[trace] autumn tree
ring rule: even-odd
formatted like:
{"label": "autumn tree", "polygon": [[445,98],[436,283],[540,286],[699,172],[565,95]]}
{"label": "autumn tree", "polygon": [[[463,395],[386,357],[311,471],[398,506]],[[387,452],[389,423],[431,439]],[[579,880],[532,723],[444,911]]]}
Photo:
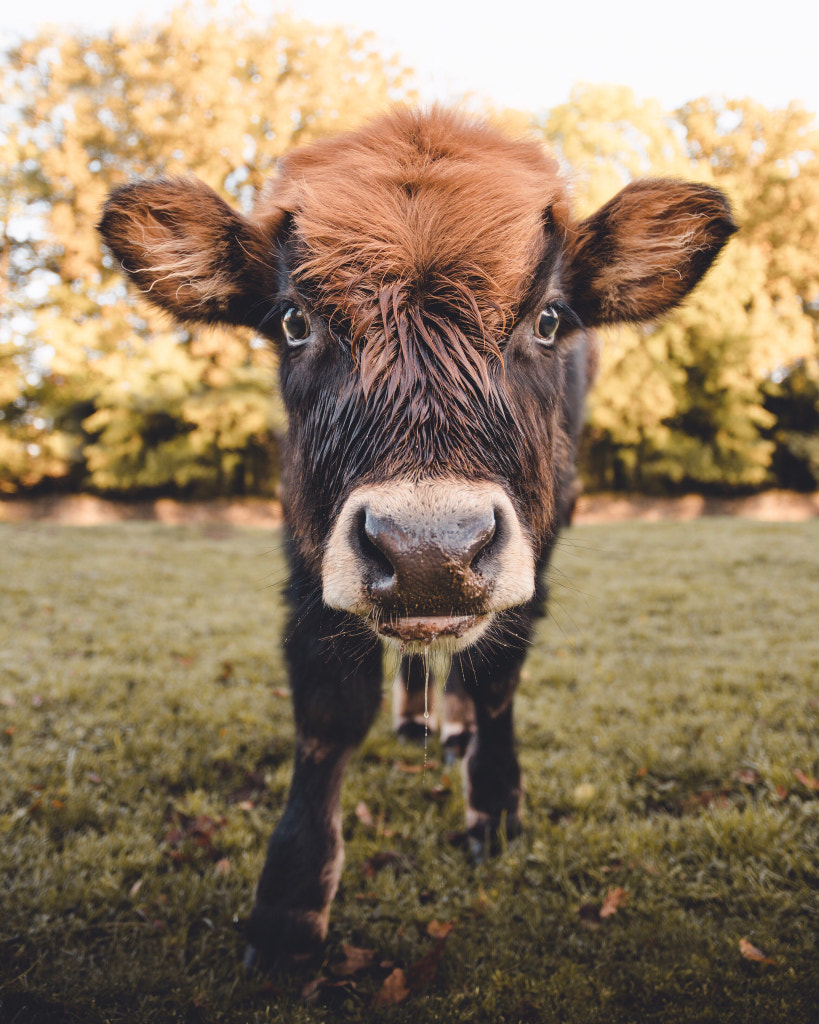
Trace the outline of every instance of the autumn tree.
{"label": "autumn tree", "polygon": [[730,195],[741,228],[714,268],[682,308],[658,328],[606,331],[600,378],[591,399],[584,455],[586,473],[593,485],[635,489],[757,487],[770,480],[775,443],[771,437],[775,417],[766,405],[765,388],[772,376],[815,356],[814,330],[803,303],[817,288],[819,266],[817,133],[810,131],[811,117],[796,106],[773,112],[749,101],[718,104],[699,99],[673,115],[663,113],[656,101],[638,102],[628,88],[577,87],[568,103],[553,109],[540,127],[571,171],[581,212],[596,208],[631,178],[650,174],[692,178],[716,184]]}
{"label": "autumn tree", "polygon": [[[380,56],[372,41],[334,28],[320,29],[283,15],[263,21],[244,13],[226,21],[198,8],[183,6],[158,25],[100,35],[40,35],[6,54],[4,76],[15,102],[5,105],[4,151],[10,171],[4,201],[33,211],[22,237],[8,244],[11,214],[4,215],[2,264],[27,271],[27,287],[12,279],[20,314],[19,329],[0,338],[0,466],[0,485],[8,490],[77,470],[93,489],[122,492],[171,488],[190,493],[231,493],[268,488],[274,475],[275,437],[284,424],[281,411],[271,396],[272,358],[267,346],[237,333],[180,331],[127,291],[114,260],[102,255],[95,227],[104,197],[112,187],[135,176],[196,174],[229,200],[247,210],[254,193],[286,149],[322,134],[350,126],[407,92],[407,72]],[[47,278],[46,295],[35,299],[30,285],[35,264]]]}

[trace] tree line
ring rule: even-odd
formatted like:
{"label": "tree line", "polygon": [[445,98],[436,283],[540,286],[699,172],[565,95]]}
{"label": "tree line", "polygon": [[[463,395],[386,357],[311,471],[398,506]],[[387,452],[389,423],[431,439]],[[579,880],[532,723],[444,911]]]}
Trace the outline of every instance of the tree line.
{"label": "tree line", "polygon": [[[238,207],[248,210],[254,193],[287,149],[325,133],[355,125],[393,101],[414,101],[412,72],[381,54],[372,38],[276,16],[272,21],[205,19],[183,6],[159,24],[100,34],[40,34],[0,55],[0,493],[84,489],[117,496],[167,493],[188,496],[276,493],[279,445],[287,424],[275,393],[275,360],[267,344],[245,332],[179,330],[128,291],[113,259],[101,250],[95,226],[108,189],[135,176],[196,174]],[[578,213],[591,212],[634,176],[667,175],[715,183],[730,195],[741,228],[713,270],[683,308],[659,326],[605,332],[600,376],[590,401],[581,464],[587,489],[741,491],[773,486],[819,488],[819,136],[813,115],[796,104],[773,111],[751,100],[696,99],[672,113],[619,87],[578,86],[568,101],[539,116],[519,111],[485,111],[511,129],[537,135],[558,155],[570,179]]]}

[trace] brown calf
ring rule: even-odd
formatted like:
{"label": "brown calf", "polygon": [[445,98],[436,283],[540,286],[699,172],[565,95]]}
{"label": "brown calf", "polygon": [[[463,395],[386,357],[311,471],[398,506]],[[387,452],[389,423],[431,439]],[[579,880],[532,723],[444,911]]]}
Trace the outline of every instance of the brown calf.
{"label": "brown calf", "polygon": [[247,219],[197,180],[161,180],[126,185],[111,194],[100,226],[103,236],[140,292],[183,322],[242,324],[269,338],[279,354],[281,391],[290,416],[282,490],[289,538],[291,621],[285,644],[297,726],[295,768],[288,804],[271,840],[248,931],[253,946],[271,954],[311,949],[324,938],[343,858],[340,818],[341,778],[351,751],[364,738],[380,703],[383,640],[401,655],[399,719],[411,726],[422,679],[421,654],[448,663],[449,742],[465,756],[467,824],[476,840],[519,828],[521,782],[512,729],[513,696],[535,619],[545,603],[543,576],[559,529],[570,517],[575,491],[574,461],[583,401],[595,360],[594,326],[655,318],[675,306],[696,285],[735,228],[725,196],[709,186],[670,180],[635,181],[584,222],[574,221],[556,162],[534,142],[508,139],[491,127],[441,109],[424,112],[400,109],[357,131],[324,140],[289,155]]}

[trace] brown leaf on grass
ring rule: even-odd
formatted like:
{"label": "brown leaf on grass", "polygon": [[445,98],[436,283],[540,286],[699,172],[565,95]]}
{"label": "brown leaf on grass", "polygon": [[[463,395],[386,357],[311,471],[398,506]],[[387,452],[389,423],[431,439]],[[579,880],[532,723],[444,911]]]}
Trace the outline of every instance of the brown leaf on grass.
{"label": "brown leaf on grass", "polygon": [[372,1003],[373,1008],[384,1007],[396,1005],[408,997],[410,993],[404,972],[401,968],[395,968],[385,980],[381,988],[376,994]]}
{"label": "brown leaf on grass", "polygon": [[285,698],[289,697],[289,690],[282,688],[274,688],[270,691],[274,697],[281,698]]}
{"label": "brown leaf on grass", "polygon": [[815,791],[819,791],[819,779],[809,776],[800,770],[796,769],[793,774],[799,782],[807,788]]}
{"label": "brown leaf on grass", "polygon": [[621,908],[627,904],[628,896],[627,891],[622,887],[618,886],[607,891],[601,908],[599,914],[600,919],[605,919],[615,914]]}
{"label": "brown leaf on grass", "polygon": [[355,811],[356,818],[366,827],[371,828],[375,826],[375,820],[366,803],[363,800],[358,802]]}
{"label": "brown leaf on grass", "polygon": [[355,982],[348,978],[344,978],[334,981],[325,976],[321,976],[305,984],[302,989],[302,998],[308,1001],[316,997],[319,990],[337,988],[355,990],[356,986]]}
{"label": "brown leaf on grass", "polygon": [[743,958],[754,961],[772,965],[776,964],[775,960],[765,956],[765,954],[744,938],[739,939],[739,946],[740,952]]}
{"label": "brown leaf on grass", "polygon": [[213,840],[216,833],[227,823],[227,819],[223,817],[216,819],[204,814],[199,815],[195,818],[169,806],[165,816],[167,821],[173,825],[166,833],[164,839],[166,851],[173,860],[186,861],[190,859],[191,845],[204,849],[212,860],[219,861],[222,855],[214,848]]}
{"label": "brown leaf on grass", "polygon": [[225,876],[230,875],[232,868],[229,858],[224,857],[217,861],[215,868],[217,874]]}
{"label": "brown leaf on grass", "polygon": [[320,977],[311,980],[304,985],[301,992],[301,997],[306,1000],[312,998],[318,990],[328,979],[323,976],[318,976]]}
{"label": "brown leaf on grass", "polygon": [[454,922],[440,922],[433,920],[427,925],[427,932],[435,941],[432,949],[408,969],[406,980],[411,992],[427,988],[435,978],[448,936],[454,927]]}
{"label": "brown leaf on grass", "polygon": [[433,920],[428,923],[426,931],[431,938],[438,940],[445,940],[455,926],[455,922],[441,922]]}
{"label": "brown leaf on grass", "polygon": [[342,948],[345,958],[341,963],[330,966],[331,973],[338,977],[345,977],[370,967],[373,963],[377,954],[376,950],[365,949],[346,944],[343,944]]}
{"label": "brown leaf on grass", "polygon": [[435,942],[431,950],[409,968],[406,978],[410,991],[415,991],[427,988],[434,980],[444,948],[446,939],[442,939]]}
{"label": "brown leaf on grass", "polygon": [[738,781],[745,785],[752,786],[758,784],[761,780],[759,773],[752,769],[744,769],[739,771],[737,775]]}

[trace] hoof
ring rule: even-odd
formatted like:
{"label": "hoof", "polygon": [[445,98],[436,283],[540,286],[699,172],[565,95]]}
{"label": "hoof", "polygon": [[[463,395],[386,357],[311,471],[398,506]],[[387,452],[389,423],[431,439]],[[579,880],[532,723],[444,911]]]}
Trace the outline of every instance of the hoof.
{"label": "hoof", "polygon": [[503,852],[508,842],[519,836],[522,831],[522,826],[518,815],[503,815],[499,820],[481,816],[480,820],[467,829],[468,841],[467,845],[472,859],[477,863],[498,855]]}
{"label": "hoof", "polygon": [[245,930],[247,943],[244,960],[245,969],[249,971],[260,970],[269,973],[280,967],[308,962],[322,949],[326,932],[327,914],[318,914],[313,911],[281,910],[271,906],[257,904],[252,911]]}

